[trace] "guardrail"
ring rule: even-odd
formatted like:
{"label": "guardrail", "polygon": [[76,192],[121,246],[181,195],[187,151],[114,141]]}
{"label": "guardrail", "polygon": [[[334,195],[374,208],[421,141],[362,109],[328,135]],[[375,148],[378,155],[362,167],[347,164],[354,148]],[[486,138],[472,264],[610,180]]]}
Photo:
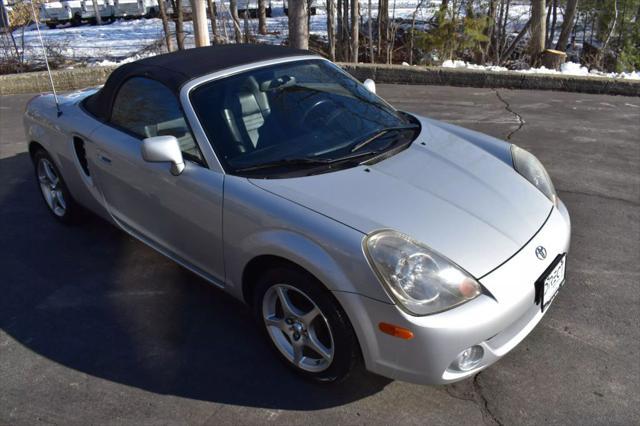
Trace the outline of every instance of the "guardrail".
{"label": "guardrail", "polygon": [[[640,96],[640,81],[597,77],[584,77],[561,75],[528,74],[510,71],[501,72],[433,67],[416,67],[392,65],[362,64],[342,63],[341,66],[359,80],[372,79],[379,83],[427,85],[462,86],[466,87],[547,90],[614,95]],[[102,84],[115,67],[94,67],[52,71],[56,89],[62,91],[74,90]],[[0,76],[0,95],[35,93],[50,91],[48,76],[44,71]]]}

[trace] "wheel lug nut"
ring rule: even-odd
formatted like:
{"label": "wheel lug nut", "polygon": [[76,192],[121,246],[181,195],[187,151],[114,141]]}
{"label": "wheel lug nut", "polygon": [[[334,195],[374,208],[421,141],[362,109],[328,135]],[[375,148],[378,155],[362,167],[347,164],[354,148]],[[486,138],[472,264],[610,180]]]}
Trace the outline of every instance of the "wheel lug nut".
{"label": "wheel lug nut", "polygon": [[290,318],[286,318],[285,321],[287,324],[291,325],[293,322],[294,321]]}
{"label": "wheel lug nut", "polygon": [[296,341],[300,339],[300,333],[296,332],[294,332],[293,336]]}

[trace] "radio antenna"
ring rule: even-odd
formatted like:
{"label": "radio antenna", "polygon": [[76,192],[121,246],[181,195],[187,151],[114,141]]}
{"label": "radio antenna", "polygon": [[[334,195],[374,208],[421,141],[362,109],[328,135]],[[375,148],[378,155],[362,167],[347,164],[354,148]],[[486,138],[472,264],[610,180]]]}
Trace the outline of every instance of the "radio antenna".
{"label": "radio antenna", "polygon": [[63,114],[60,108],[59,102],[54,83],[47,55],[46,50],[39,26],[39,21],[37,17],[33,1],[30,1],[34,22],[36,26],[37,31],[43,54],[45,63],[49,78],[56,106],[57,113],[58,117]]}

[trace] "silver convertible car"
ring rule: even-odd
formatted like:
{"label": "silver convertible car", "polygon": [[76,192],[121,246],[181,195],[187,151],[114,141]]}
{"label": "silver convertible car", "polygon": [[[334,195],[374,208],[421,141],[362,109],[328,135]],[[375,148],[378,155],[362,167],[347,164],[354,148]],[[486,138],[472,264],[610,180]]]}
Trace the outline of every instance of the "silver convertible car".
{"label": "silver convertible car", "polygon": [[288,366],[309,378],[329,382],[343,379],[361,363],[370,371],[391,378],[425,384],[442,384],[464,379],[494,363],[522,341],[542,318],[565,280],[566,258],[570,241],[570,218],[543,166],[532,154],[514,145],[462,128],[397,110],[376,95],[372,80],[361,84],[331,62],[308,52],[278,47],[239,45],[193,49],[140,60],[116,68],[103,87],[61,96],[58,111],[52,94],[30,100],[23,119],[39,187],[52,216],[65,223],[75,222],[91,211],[252,307],[269,344]]}

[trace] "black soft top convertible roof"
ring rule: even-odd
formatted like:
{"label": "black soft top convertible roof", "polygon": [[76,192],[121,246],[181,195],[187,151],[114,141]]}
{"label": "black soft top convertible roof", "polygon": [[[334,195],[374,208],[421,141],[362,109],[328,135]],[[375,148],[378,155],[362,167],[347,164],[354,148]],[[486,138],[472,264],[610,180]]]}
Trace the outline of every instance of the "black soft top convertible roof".
{"label": "black soft top convertible roof", "polygon": [[123,65],[114,70],[100,90],[85,101],[84,106],[88,111],[99,119],[105,121],[109,119],[113,102],[120,86],[129,78],[139,76],[151,78],[165,85],[177,95],[184,84],[189,81],[198,77],[225,69],[261,61],[297,56],[310,55],[309,51],[269,45],[233,44],[214,46],[184,50],[147,58]]}

